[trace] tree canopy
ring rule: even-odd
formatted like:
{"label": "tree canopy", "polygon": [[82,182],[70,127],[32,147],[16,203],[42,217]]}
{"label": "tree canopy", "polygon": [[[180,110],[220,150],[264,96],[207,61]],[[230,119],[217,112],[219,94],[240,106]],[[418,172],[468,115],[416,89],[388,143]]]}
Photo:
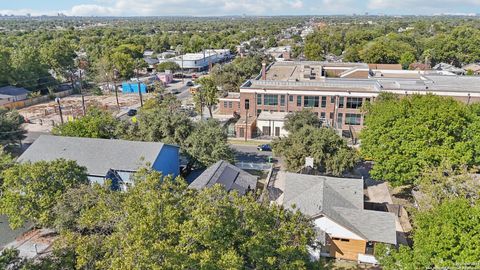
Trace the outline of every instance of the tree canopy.
{"label": "tree canopy", "polygon": [[399,250],[391,249],[388,252],[385,247],[378,250],[377,253],[384,270],[405,269],[418,269],[433,268],[458,267],[459,263],[463,267],[472,266],[480,260],[480,252],[476,244],[480,241],[478,233],[480,226],[478,221],[480,218],[480,207],[477,203],[472,205],[466,198],[457,198],[452,200],[447,200],[431,210],[415,214],[414,218],[413,247],[401,246]]}
{"label": "tree canopy", "polygon": [[176,63],[172,61],[164,61],[166,62],[159,63],[156,68],[156,70],[160,72],[165,72],[163,71],[169,70],[173,72],[179,71],[181,67]]}
{"label": "tree canopy", "polygon": [[314,161],[315,170],[331,175],[340,176],[345,172],[353,168],[357,161],[357,155],[355,150],[348,147],[346,141],[336,134],[333,129],[324,127],[319,128],[310,126],[306,126],[298,130],[290,133],[288,137],[278,138],[273,141],[273,151],[283,157],[287,165],[288,170],[296,172],[304,167],[306,157],[312,157]]}
{"label": "tree canopy", "polygon": [[318,116],[310,110],[306,109],[304,109],[304,110],[292,113],[286,116],[286,120],[285,122],[284,129],[289,132],[293,132],[298,130],[305,126],[320,127],[322,123],[321,122]]}
{"label": "tree canopy", "polygon": [[86,173],[86,169],[77,165],[74,161],[68,161],[60,159],[50,162],[42,161],[34,163],[25,163],[17,164],[1,172],[3,182],[0,188],[1,193],[0,202],[0,213],[8,216],[9,223],[12,228],[16,228],[21,227],[26,221],[32,221],[36,224],[42,226],[48,226],[52,224],[54,219],[52,208],[60,198],[64,192],[70,188],[78,187],[80,185],[89,183]]}
{"label": "tree canopy", "polygon": [[425,168],[436,167],[443,162],[448,162],[453,166],[465,165],[469,168],[480,163],[479,155],[480,145],[478,138],[480,131],[480,119],[474,108],[452,99],[429,94],[430,95],[416,95],[400,98],[390,95],[382,95],[373,103],[366,107],[365,127],[361,133],[361,150],[364,156],[372,159],[375,163],[370,173],[373,178],[388,181],[395,185],[412,184],[420,175]]}
{"label": "tree canopy", "polygon": [[200,86],[200,89],[194,95],[194,100],[197,107],[200,107],[200,113],[204,112],[203,111],[203,107],[206,106],[212,119],[213,115],[212,111],[214,106],[218,103],[219,91],[212,77],[206,76],[207,77],[202,77],[197,80],[197,82]]}
{"label": "tree canopy", "polygon": [[220,160],[225,160],[233,162],[233,152],[228,144],[226,131],[217,120],[213,119],[208,119],[210,120],[202,121],[196,124],[195,129],[185,142],[185,147],[187,152],[193,159],[195,164],[200,167],[207,167]]}
{"label": "tree canopy", "polygon": [[107,139],[114,138],[117,127],[117,121],[110,112],[102,110],[98,108],[94,107],[89,107],[85,116],[75,120],[67,122],[61,125],[57,126],[53,128],[52,133],[55,135],[78,137],[98,138],[102,138]]}
{"label": "tree canopy", "polygon": [[21,125],[24,123],[24,118],[15,110],[9,110],[5,108],[0,107],[0,145],[6,145],[14,143],[18,143],[21,140],[25,138],[25,134],[26,132]]}
{"label": "tree canopy", "polygon": [[[275,205],[257,202],[255,194],[240,195],[236,192],[229,193],[219,185],[201,190],[188,189],[186,182],[180,178],[163,177],[158,172],[142,169],[134,177],[135,184],[125,192],[114,192],[103,186],[97,185],[83,185],[63,190],[51,208],[52,215],[55,219],[54,223],[60,235],[54,245],[54,254],[49,258],[53,261],[64,261],[64,266],[71,265],[78,269],[158,269],[162,268],[181,269],[314,269],[308,254],[307,245],[311,244],[314,234],[313,227],[309,219],[298,212],[294,212]],[[5,262],[13,264],[18,261],[13,251],[8,251],[0,260],[0,264]],[[59,187],[53,184],[52,189]]]}

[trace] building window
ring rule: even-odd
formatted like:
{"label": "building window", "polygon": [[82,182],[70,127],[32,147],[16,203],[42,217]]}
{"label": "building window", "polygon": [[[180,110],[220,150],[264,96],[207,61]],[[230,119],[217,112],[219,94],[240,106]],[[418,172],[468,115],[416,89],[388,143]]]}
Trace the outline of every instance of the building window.
{"label": "building window", "polygon": [[230,101],[228,104],[230,109],[231,108],[233,107],[233,103]]}
{"label": "building window", "polygon": [[361,114],[356,114],[346,113],[345,118],[345,124],[348,125],[360,125],[361,123]]}
{"label": "building window", "polygon": [[293,95],[289,95],[289,102],[293,102],[294,98],[294,96]]}
{"label": "building window", "polygon": [[319,107],[319,97],[317,96],[304,96],[304,107]]}
{"label": "building window", "polygon": [[285,95],[280,95],[280,106],[285,106]]}
{"label": "building window", "polygon": [[335,103],[335,96],[331,96],[330,99],[330,103]]}
{"label": "building window", "polygon": [[302,96],[298,95],[297,98],[297,106],[300,107],[301,107],[302,103]]}
{"label": "building window", "polygon": [[329,117],[331,119],[335,118],[334,117],[334,113],[332,112],[330,112]]}
{"label": "building window", "polygon": [[257,105],[262,105],[262,94],[257,94]]}
{"label": "building window", "polygon": [[257,116],[261,114],[260,113],[263,111],[261,109],[257,109]]}
{"label": "building window", "polygon": [[227,108],[227,102],[225,100],[223,103],[223,107],[226,108]]}
{"label": "building window", "polygon": [[278,105],[278,95],[265,94],[263,99],[264,103],[264,105],[269,105],[274,106]]}
{"label": "building window", "polygon": [[363,98],[355,97],[348,97],[347,99],[346,108],[351,109],[357,109],[361,107],[362,107]]}
{"label": "building window", "polygon": [[325,119],[326,114],[324,113],[326,112],[321,112],[321,116],[319,116],[323,119]]}
{"label": "building window", "polygon": [[337,126],[340,127],[342,126],[343,122],[343,113],[338,113],[337,116]]}
{"label": "building window", "polygon": [[344,97],[339,97],[339,103],[338,107],[341,108],[345,107],[344,106]]}
{"label": "building window", "polygon": [[327,97],[326,96],[322,96],[321,105],[322,108],[325,108],[326,106]]}

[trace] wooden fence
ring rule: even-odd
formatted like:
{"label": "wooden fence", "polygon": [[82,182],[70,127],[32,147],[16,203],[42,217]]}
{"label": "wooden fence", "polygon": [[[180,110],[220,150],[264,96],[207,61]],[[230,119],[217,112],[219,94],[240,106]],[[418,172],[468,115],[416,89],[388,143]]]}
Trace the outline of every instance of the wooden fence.
{"label": "wooden fence", "polygon": [[[14,102],[9,103],[2,105],[1,106],[5,108],[12,109],[19,109],[38,104],[43,102],[50,101],[50,98],[47,94],[46,96],[42,96]],[[73,90],[68,90],[60,92],[54,94],[55,96],[60,98],[71,95],[73,92]]]}

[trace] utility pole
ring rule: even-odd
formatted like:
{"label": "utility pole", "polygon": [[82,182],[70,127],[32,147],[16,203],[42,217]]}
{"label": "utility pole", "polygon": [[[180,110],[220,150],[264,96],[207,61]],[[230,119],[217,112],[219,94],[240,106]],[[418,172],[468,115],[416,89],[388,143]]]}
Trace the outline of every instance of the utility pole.
{"label": "utility pole", "polygon": [[118,96],[118,92],[116,86],[116,80],[118,76],[118,71],[119,70],[115,69],[113,71],[113,82],[114,90],[116,98],[117,106],[120,111],[120,106]]}
{"label": "utility pole", "polygon": [[56,103],[57,101],[60,117],[62,126],[64,123],[63,116],[60,102],[60,98],[56,97],[58,98],[55,98]]}
{"label": "utility pole", "polygon": [[140,100],[141,107],[143,107],[143,100],[141,88],[141,83],[139,79],[138,72],[138,67],[139,69],[138,65],[136,71],[136,76],[138,85],[138,89]]}
{"label": "utility pole", "polygon": [[82,106],[83,116],[85,116],[86,112],[85,103],[84,94],[83,96],[82,81],[82,69],[79,69],[80,88],[80,92],[82,100]]}
{"label": "utility pole", "polygon": [[245,102],[246,117],[245,124],[245,141],[247,141],[248,127],[248,117],[249,103],[249,99],[246,99]]}

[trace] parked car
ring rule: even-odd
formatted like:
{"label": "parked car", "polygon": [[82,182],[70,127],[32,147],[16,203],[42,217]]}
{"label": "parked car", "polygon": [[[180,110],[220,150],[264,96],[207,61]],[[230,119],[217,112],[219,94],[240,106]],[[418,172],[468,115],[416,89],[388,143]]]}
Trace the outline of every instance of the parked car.
{"label": "parked car", "polygon": [[271,145],[269,144],[263,144],[258,146],[257,145],[257,150],[260,151],[272,151]]}
{"label": "parked car", "polygon": [[188,81],[186,84],[186,86],[192,87],[193,85],[194,87],[194,83],[192,81]]}
{"label": "parked car", "polygon": [[130,109],[127,113],[128,116],[135,116],[137,114],[137,110],[135,109]]}

